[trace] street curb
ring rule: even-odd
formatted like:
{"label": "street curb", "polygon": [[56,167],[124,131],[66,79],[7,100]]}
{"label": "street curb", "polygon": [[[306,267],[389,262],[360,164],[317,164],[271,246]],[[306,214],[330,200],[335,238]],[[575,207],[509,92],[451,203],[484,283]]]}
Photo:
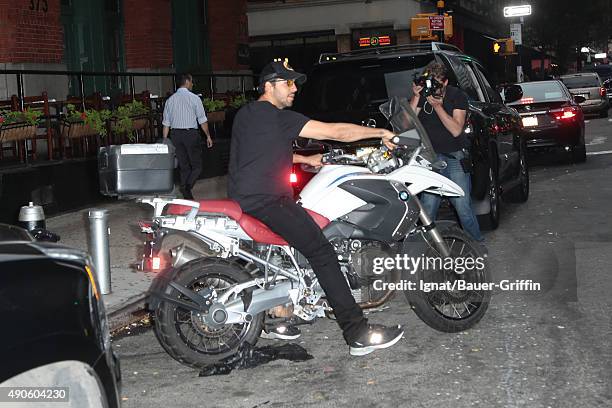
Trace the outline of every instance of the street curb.
{"label": "street curb", "polygon": [[112,311],[107,314],[110,332],[113,332],[123,327],[140,320],[147,314],[145,307],[145,304],[147,296],[146,294],[142,294],[135,297],[120,307]]}

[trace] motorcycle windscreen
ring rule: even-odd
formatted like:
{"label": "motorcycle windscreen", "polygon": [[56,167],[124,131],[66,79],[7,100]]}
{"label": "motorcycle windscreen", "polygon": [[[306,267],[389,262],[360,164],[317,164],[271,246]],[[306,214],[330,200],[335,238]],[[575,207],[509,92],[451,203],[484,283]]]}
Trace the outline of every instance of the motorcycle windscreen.
{"label": "motorcycle windscreen", "polygon": [[410,106],[409,101],[403,97],[394,96],[379,107],[380,111],[388,120],[392,127],[393,131],[396,135],[414,140],[416,145],[420,144],[422,149],[420,153],[423,157],[432,163],[436,161],[436,154],[427,133],[415,113]]}

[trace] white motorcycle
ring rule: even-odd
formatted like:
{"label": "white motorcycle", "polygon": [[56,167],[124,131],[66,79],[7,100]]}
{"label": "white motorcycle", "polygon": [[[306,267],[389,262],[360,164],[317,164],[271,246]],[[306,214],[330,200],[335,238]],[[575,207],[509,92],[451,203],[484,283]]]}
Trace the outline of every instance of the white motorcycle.
{"label": "white motorcycle", "polygon": [[[341,268],[357,302],[364,309],[382,307],[400,287],[415,313],[428,325],[443,332],[457,332],[474,326],[486,313],[491,292],[480,289],[490,280],[481,247],[452,221],[433,222],[421,205],[417,194],[428,192],[447,197],[464,195],[461,187],[432,170],[446,165],[442,162],[434,163],[435,154],[426,133],[405,100],[394,98],[380,107],[394,129],[398,147],[391,151],[383,146],[365,155],[359,156],[332,149],[323,159],[327,162],[301,192],[299,202],[312,216],[336,250]],[[304,257],[258,220],[244,213],[236,202],[229,200],[210,200],[194,201],[158,198],[142,198],[142,202],[152,205],[156,211],[152,221],[142,224],[142,231],[148,235],[144,260],[158,267],[162,240],[170,233],[187,233],[215,254],[210,257],[183,245],[171,250],[172,266],[162,270],[151,285],[149,307],[154,312],[155,332],[160,343],[173,358],[186,365],[198,368],[215,363],[235,353],[244,342],[256,343],[265,324],[276,324],[292,315],[307,323],[332,312],[315,275]],[[482,268],[447,267],[460,259],[454,265],[465,265],[467,258]]]}

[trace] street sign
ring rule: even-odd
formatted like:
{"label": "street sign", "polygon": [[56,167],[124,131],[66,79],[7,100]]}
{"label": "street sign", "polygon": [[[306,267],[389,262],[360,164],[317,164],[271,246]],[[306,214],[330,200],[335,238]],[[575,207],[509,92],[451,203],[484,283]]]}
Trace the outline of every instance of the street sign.
{"label": "street sign", "polygon": [[433,31],[443,31],[444,29],[444,18],[443,14],[438,16],[429,16],[429,20],[430,30]]}
{"label": "street sign", "polygon": [[522,5],[520,6],[516,6],[504,7],[503,11],[504,15],[504,17],[517,17],[531,15],[531,5]]}
{"label": "street sign", "polygon": [[510,24],[510,29],[511,37],[513,40],[515,45],[522,45],[522,24]]}

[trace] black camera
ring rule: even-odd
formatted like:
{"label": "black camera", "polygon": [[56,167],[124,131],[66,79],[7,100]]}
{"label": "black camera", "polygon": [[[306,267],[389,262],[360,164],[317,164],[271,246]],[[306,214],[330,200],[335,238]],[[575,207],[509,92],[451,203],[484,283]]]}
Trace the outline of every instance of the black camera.
{"label": "black camera", "polygon": [[441,97],[442,93],[443,84],[431,76],[426,73],[418,77],[415,76],[414,82],[417,86],[421,86],[422,88],[420,95],[427,99],[428,96]]}

